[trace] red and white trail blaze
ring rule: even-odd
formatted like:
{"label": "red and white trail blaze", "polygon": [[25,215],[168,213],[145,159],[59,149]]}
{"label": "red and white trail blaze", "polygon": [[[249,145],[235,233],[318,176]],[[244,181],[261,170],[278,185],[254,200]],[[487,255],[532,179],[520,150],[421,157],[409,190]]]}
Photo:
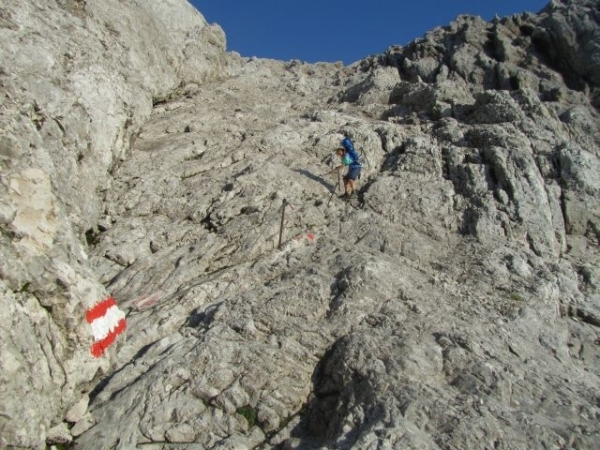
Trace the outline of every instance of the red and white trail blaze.
{"label": "red and white trail blaze", "polygon": [[86,311],[86,320],[91,326],[93,336],[95,341],[92,345],[90,351],[94,357],[101,357],[109,346],[114,343],[117,336],[126,330],[126,321],[124,312],[119,309],[113,297],[108,297]]}

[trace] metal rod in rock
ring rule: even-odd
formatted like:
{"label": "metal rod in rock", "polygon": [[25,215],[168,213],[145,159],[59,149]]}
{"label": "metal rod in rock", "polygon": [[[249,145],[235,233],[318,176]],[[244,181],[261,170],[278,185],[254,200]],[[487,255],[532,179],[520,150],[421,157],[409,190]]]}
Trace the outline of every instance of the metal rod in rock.
{"label": "metal rod in rock", "polygon": [[337,186],[337,182],[336,185],[328,201],[327,205],[328,207],[332,198],[335,194],[337,190],[338,184]]}
{"label": "metal rod in rock", "polygon": [[334,189],[328,201],[327,206],[329,206],[331,200],[335,194],[338,188],[341,184],[342,179],[340,170],[337,171],[338,179]]}
{"label": "metal rod in rock", "polygon": [[282,241],[283,237],[283,233],[285,216],[285,209],[287,205],[287,201],[288,200],[284,199],[282,205],[282,210],[280,228],[279,238],[278,249],[281,249]]}

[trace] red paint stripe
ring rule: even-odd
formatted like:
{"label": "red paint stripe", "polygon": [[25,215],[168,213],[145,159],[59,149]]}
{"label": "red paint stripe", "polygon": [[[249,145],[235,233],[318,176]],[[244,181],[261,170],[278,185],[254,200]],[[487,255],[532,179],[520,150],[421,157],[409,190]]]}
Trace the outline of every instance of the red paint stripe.
{"label": "red paint stripe", "polygon": [[87,310],[86,315],[86,319],[88,323],[90,323],[99,318],[104,316],[109,308],[117,304],[116,303],[113,297],[108,297],[108,298],[98,303],[93,307]]}
{"label": "red paint stripe", "polygon": [[148,299],[144,301],[139,303],[136,305],[139,310],[142,310],[146,309],[156,303],[159,297],[157,296],[153,298],[148,298]]}
{"label": "red paint stripe", "polygon": [[126,328],[126,319],[121,319],[113,330],[111,330],[107,336],[103,339],[94,343],[91,347],[91,352],[94,357],[99,357],[103,355],[108,347],[113,344],[117,336],[123,332]]}

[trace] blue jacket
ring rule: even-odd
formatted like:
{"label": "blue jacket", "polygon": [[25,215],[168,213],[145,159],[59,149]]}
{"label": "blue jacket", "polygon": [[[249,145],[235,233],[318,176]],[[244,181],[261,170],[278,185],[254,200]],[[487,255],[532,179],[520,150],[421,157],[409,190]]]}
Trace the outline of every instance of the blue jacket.
{"label": "blue jacket", "polygon": [[346,136],[341,142],[341,146],[346,150],[347,155],[349,155],[353,162],[348,167],[353,168],[361,167],[360,158],[358,154],[354,148],[352,141]]}

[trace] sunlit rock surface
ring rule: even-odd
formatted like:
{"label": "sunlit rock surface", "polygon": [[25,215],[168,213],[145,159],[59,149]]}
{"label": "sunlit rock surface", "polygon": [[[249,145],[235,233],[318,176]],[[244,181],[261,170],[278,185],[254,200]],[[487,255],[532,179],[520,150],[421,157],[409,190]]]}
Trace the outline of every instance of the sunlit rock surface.
{"label": "sunlit rock surface", "polygon": [[[553,2],[541,12],[488,21],[465,15],[409,44],[349,65],[245,58],[225,51],[224,35],[183,1],[103,2],[103,6],[73,0],[1,6],[3,42],[12,42],[2,54],[2,105],[0,227],[2,400],[0,445],[29,448],[72,443],[76,448],[299,449],[328,448],[478,449],[599,448],[600,335],[600,136],[599,107],[600,13],[596,1]],[[101,359],[89,355],[90,333],[84,309],[109,294],[127,314],[127,331]],[[343,200],[336,175],[324,175],[338,164],[333,151],[348,132],[362,156],[363,168],[356,198]]]}

